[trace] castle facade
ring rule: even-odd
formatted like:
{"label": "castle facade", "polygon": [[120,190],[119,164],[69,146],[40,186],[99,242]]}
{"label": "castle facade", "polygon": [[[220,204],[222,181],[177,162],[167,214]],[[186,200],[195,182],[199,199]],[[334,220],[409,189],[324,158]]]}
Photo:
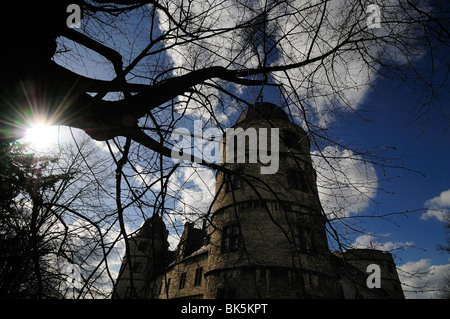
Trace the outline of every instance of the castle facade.
{"label": "castle facade", "polygon": [[[216,190],[213,211],[200,228],[191,223],[186,223],[176,251],[169,251],[168,231],[161,217],[156,215],[145,221],[141,227],[129,240],[129,255],[124,257],[121,269],[114,289],[113,298],[170,299],[174,298],[209,299],[237,298],[241,299],[268,298],[346,298],[405,298],[391,253],[370,249],[353,249],[331,253],[327,242],[326,225],[327,220],[320,203],[316,183],[316,173],[312,165],[309,138],[302,128],[290,121],[286,113],[280,108],[270,103],[258,103],[243,111],[234,127],[244,128],[244,133],[249,128],[279,129],[279,166],[276,174],[261,174],[261,167],[266,166],[261,161],[240,163],[236,161],[226,161],[216,175]],[[368,285],[368,265],[377,265],[380,277],[379,288]],[[222,157],[231,150],[224,146]],[[248,144],[245,153],[249,157]]]}

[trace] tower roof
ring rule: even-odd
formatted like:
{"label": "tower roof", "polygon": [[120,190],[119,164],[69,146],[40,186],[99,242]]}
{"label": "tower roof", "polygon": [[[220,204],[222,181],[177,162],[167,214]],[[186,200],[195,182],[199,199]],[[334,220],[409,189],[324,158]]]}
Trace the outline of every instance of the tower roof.
{"label": "tower roof", "polygon": [[271,119],[275,118],[284,120],[289,121],[289,119],[285,111],[276,105],[268,102],[258,102],[244,110],[239,117],[236,123],[237,124],[245,120],[258,119],[258,118],[265,119]]}
{"label": "tower roof", "polygon": [[141,225],[139,229],[136,233],[135,236],[139,236],[151,238],[152,234],[159,233],[160,233],[166,230],[166,228],[162,219],[159,215],[156,214],[151,217],[145,220]]}

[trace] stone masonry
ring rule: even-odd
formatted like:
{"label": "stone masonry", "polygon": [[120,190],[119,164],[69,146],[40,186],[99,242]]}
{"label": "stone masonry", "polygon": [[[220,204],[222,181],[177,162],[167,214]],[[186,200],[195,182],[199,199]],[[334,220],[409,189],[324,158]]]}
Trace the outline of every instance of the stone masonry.
{"label": "stone masonry", "polygon": [[[263,128],[268,132],[277,127],[279,131],[279,166],[276,174],[261,174],[261,162],[253,163],[247,160],[252,149],[250,143],[245,144],[246,162],[225,161],[226,153],[232,151],[223,138],[222,165],[225,169],[216,173],[216,194],[212,216],[205,220],[201,229],[193,224],[187,222],[176,251],[168,250],[167,231],[161,216],[153,215],[129,240],[130,256],[125,256],[114,291],[113,298],[140,298],[161,299],[184,298],[249,298],[404,298],[392,254],[376,250],[354,249],[343,252],[333,252],[329,250],[326,233],[326,217],[320,204],[316,183],[316,175],[311,162],[309,138],[303,129],[290,121],[286,113],[280,108],[270,103],[258,103],[243,111],[233,128],[242,128],[244,135]],[[367,266],[371,264],[378,264],[381,270],[381,288],[369,288],[366,283],[368,275]],[[273,141],[269,139],[267,150],[271,149]]]}

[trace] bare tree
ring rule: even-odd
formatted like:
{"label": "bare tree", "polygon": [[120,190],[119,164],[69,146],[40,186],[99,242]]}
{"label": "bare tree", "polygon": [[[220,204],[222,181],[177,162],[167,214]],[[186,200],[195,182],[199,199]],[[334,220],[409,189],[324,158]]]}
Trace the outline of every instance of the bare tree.
{"label": "bare tree", "polygon": [[[105,162],[94,158],[96,147],[89,146],[89,141],[85,139],[78,144],[79,148],[66,146],[60,148],[51,154],[43,155],[32,154],[24,145],[2,144],[2,170],[1,174],[3,194],[2,198],[1,241],[2,245],[1,282],[1,293],[3,297],[14,298],[58,298],[71,296],[69,289],[73,289],[72,280],[79,280],[76,284],[78,290],[93,280],[88,280],[97,259],[102,260],[99,255],[106,259],[107,254],[101,254],[101,248],[108,247],[103,237],[108,236],[108,230],[100,229],[107,218],[107,207],[104,203],[104,196],[98,188],[99,184],[106,182],[104,175],[108,168]],[[86,267],[90,270],[87,277],[83,271]]]}

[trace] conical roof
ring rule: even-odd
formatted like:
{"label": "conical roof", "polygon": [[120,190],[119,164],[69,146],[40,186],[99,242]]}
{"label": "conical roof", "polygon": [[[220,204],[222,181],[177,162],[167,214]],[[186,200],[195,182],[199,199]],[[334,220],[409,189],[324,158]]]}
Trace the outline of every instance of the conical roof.
{"label": "conical roof", "polygon": [[248,120],[261,118],[262,119],[273,119],[275,118],[284,120],[289,121],[289,119],[285,111],[276,105],[268,102],[259,102],[244,110],[239,117],[236,123],[237,124],[243,121]]}
{"label": "conical roof", "polygon": [[163,222],[161,217],[156,214],[151,217],[145,220],[141,225],[139,229],[134,236],[138,236],[150,238],[156,233],[160,233],[166,230],[166,228]]}

